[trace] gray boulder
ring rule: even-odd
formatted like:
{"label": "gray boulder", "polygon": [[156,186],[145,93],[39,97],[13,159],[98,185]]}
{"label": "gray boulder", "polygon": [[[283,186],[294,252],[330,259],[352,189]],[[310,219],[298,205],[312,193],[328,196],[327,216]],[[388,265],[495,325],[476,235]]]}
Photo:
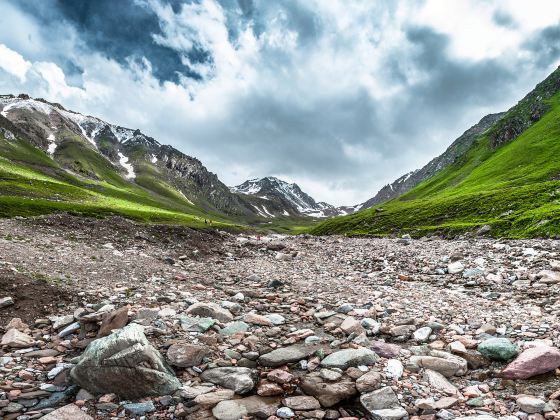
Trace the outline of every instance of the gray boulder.
{"label": "gray boulder", "polygon": [[181,387],[181,384],[158,351],[148,342],[140,325],[132,324],[105,337],[94,341],[88,346],[77,364],[71,371],[71,378],[77,384],[95,394],[115,393],[124,399],[137,399],[149,396],[172,394]]}
{"label": "gray boulder", "polygon": [[237,394],[245,394],[251,391],[257,383],[257,375],[252,369],[241,367],[220,367],[207,370],[202,373],[201,378],[204,381],[219,385],[232,390]]}

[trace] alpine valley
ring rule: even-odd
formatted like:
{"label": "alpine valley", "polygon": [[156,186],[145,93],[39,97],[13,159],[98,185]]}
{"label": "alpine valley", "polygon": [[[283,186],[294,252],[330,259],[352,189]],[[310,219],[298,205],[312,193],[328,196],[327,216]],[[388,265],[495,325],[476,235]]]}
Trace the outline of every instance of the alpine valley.
{"label": "alpine valley", "polygon": [[408,173],[382,188],[375,196],[361,204],[337,207],[324,202],[317,202],[297,185],[272,177],[252,179],[233,187],[227,187],[198,160],[137,130],[126,128],[68,110],[59,104],[21,94],[0,96],[0,216],[31,215],[59,212],[98,216],[116,214],[144,221],[181,223],[193,226],[203,226],[204,219],[211,219],[218,227],[251,226],[284,231],[309,231],[316,234],[384,235],[402,233],[420,236],[431,233],[454,235],[468,232],[511,237],[556,236],[560,231],[560,73],[559,68],[507,112],[487,115],[452,143],[445,152],[420,169]]}

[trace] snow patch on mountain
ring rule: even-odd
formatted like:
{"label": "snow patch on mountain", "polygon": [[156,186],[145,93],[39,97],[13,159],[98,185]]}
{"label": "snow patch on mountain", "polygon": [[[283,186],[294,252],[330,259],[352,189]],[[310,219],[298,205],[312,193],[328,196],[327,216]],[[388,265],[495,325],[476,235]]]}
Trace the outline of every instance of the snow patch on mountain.
{"label": "snow patch on mountain", "polygon": [[49,144],[47,150],[47,151],[49,155],[54,155],[55,150],[56,152],[57,145],[55,141],[56,141],[54,134],[50,134],[47,138],[48,142],[49,140]]}
{"label": "snow patch on mountain", "polygon": [[119,158],[119,162],[121,166],[122,166],[126,169],[127,173],[124,178],[130,179],[134,179],[136,176],[134,170],[133,165],[128,162],[128,157],[127,157],[120,152],[118,154]]}

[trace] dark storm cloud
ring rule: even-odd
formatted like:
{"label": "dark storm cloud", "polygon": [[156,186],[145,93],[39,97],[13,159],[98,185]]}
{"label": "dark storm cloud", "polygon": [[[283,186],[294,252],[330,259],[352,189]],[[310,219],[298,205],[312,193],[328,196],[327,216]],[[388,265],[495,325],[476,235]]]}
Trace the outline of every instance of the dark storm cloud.
{"label": "dark storm cloud", "polygon": [[[404,144],[410,141],[408,136],[417,132],[419,127],[432,125],[436,122],[441,125],[453,124],[454,119],[468,108],[480,107],[495,102],[509,93],[509,88],[515,80],[515,69],[503,60],[483,59],[473,62],[452,58],[448,51],[450,39],[446,35],[439,33],[428,27],[413,26],[406,29],[406,36],[414,47],[411,60],[407,65],[428,76],[417,82],[408,85],[406,95],[399,99],[398,109],[406,109],[411,118],[403,118],[395,123],[392,130],[403,135],[397,142]],[[395,151],[394,144],[386,152]]]}
{"label": "dark storm cloud", "polygon": [[550,26],[537,32],[525,42],[522,46],[525,50],[529,51],[536,61],[539,66],[546,66],[551,64],[560,58],[560,24],[554,26]]}
{"label": "dark storm cloud", "polygon": [[[153,35],[161,33],[160,21],[151,9],[133,1],[95,0],[30,0],[20,3],[21,7],[31,13],[45,24],[50,25],[54,22],[68,24],[76,29],[87,48],[98,51],[124,65],[130,62],[144,58],[150,62],[154,76],[160,80],[178,82],[181,75],[200,80],[200,75],[185,65],[180,54],[176,50],[154,43]],[[206,51],[196,46],[186,54],[192,63],[203,63],[211,59]],[[168,2],[174,12],[180,12],[183,1]]]}

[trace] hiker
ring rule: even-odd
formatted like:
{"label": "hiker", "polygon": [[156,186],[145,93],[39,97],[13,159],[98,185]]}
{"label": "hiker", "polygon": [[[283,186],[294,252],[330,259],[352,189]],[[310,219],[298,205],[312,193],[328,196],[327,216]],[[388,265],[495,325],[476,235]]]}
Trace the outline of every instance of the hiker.
{"label": "hiker", "polygon": [[204,219],[204,223],[207,224],[208,224],[207,219]]}

